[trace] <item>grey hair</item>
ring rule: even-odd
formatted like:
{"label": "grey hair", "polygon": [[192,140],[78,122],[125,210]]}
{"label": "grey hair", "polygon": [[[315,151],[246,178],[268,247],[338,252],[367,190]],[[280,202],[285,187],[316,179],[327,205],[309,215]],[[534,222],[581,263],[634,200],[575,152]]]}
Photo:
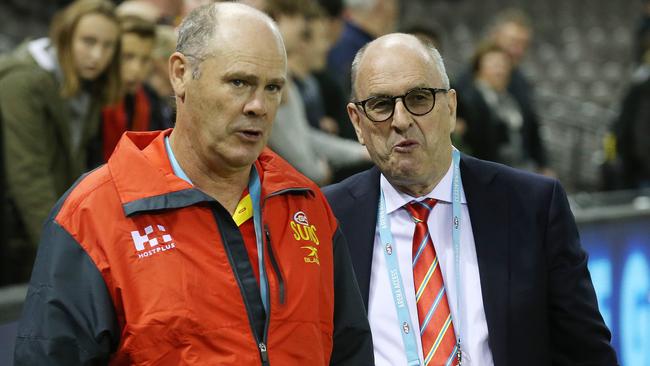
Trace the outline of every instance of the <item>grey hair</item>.
{"label": "grey hair", "polygon": [[192,69],[192,78],[197,80],[200,76],[200,71],[198,65],[209,56],[210,50],[207,46],[209,42],[214,36],[216,32],[218,15],[218,5],[213,3],[201,6],[196,8],[190,12],[180,25],[178,29],[178,38],[176,47],[176,51],[181,53],[188,57],[190,66]]}
{"label": "grey hair", "polygon": [[[448,89],[450,88],[450,81],[446,71],[443,59],[438,50],[432,45],[422,42],[419,38],[415,37],[420,44],[424,47],[435,64],[438,72],[442,80],[443,88]],[[356,53],[351,66],[351,96],[352,100],[357,100],[356,91],[356,81],[359,65],[362,58],[371,42],[365,45]]]}

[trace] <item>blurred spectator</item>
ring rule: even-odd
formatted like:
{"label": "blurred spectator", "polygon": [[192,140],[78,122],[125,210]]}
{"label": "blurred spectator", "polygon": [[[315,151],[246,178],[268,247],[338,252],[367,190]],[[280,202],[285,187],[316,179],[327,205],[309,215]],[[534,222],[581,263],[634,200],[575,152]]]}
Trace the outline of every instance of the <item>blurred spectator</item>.
{"label": "blurred spectator", "polygon": [[120,88],[119,71],[119,26],[112,3],[105,0],[77,0],[56,14],[51,24],[50,38],[44,38],[24,43],[0,61],[0,114],[4,137],[4,157],[6,165],[11,214],[8,262],[12,281],[26,281],[29,276],[42,224],[56,201],[99,154],[98,134],[101,106],[117,100]]}
{"label": "blurred spectator", "polygon": [[312,47],[316,48],[314,52],[318,57],[310,57],[311,63],[311,73],[317,81],[323,101],[325,115],[333,120],[336,124],[337,134],[344,138],[356,141],[357,137],[346,111],[347,99],[347,93],[338,82],[336,78],[327,67],[327,54],[341,34],[343,27],[343,0],[319,0],[319,3],[324,10],[323,15],[310,23],[312,38]]}
{"label": "blurred spectator", "polygon": [[644,56],[649,49],[650,51],[650,0],[642,0],[641,3],[642,8],[641,17],[635,31],[635,62],[639,64],[643,64],[647,65],[644,61]]}
{"label": "blurred spectator", "polygon": [[443,53],[442,44],[442,36],[438,26],[433,24],[430,22],[413,22],[400,27],[400,32],[414,35],[426,44],[435,47],[441,54]]}
{"label": "blurred spectator", "polygon": [[518,104],[507,88],[512,72],[512,60],[510,56],[505,50],[493,43],[485,43],[478,48],[472,60],[472,73],[474,77],[473,82],[459,90],[459,102],[461,113],[467,124],[466,130],[462,137],[465,151],[478,158],[498,162],[519,168],[532,170],[532,162],[525,159],[526,155],[523,150],[522,135],[523,117]]}
{"label": "blurred spectator", "polygon": [[[615,137],[616,163],[622,170],[622,186],[612,188],[650,188],[650,76],[643,80],[634,82],[626,94],[623,101],[620,114],[613,127],[613,132]],[[650,49],[645,54],[645,64],[650,66]]]}
{"label": "blurred spectator", "polygon": [[[162,24],[175,26],[179,24],[182,19],[194,9],[202,5],[217,2],[220,0],[126,0],[119,6],[125,10],[120,9],[118,15],[135,15],[158,24]],[[125,3],[130,3],[124,8]],[[259,2],[264,0],[255,0]]]}
{"label": "blurred spectator", "polygon": [[164,103],[154,90],[149,87],[144,83],[150,73],[152,53],[156,35],[154,24],[140,18],[131,16],[122,19],[121,52],[121,78],[124,91],[124,95],[118,103],[104,109],[102,114],[103,118],[102,122],[103,159],[102,163],[108,160],[121,136],[126,130],[135,131],[158,130],[172,127],[172,122],[163,115]]}
{"label": "blurred spectator", "polygon": [[331,46],[338,40],[342,32],[344,25],[344,20],[343,16],[344,8],[343,0],[318,0],[318,3],[324,12],[325,16],[322,20],[325,22],[325,34],[327,38],[327,43]]}
{"label": "blurred spectator", "polygon": [[345,9],[346,18],[342,34],[328,55],[328,67],[345,93],[347,101],[350,94],[350,68],[355,55],[365,44],[380,36],[395,31],[399,8],[398,0],[345,0]]}
{"label": "blurred spectator", "polygon": [[[507,90],[517,102],[522,117],[521,134],[521,140],[523,155],[520,160],[531,161],[535,164],[535,170],[545,175],[554,176],[554,172],[548,167],[546,153],[541,139],[539,135],[539,121],[533,101],[533,88],[519,67],[522,60],[525,55],[532,37],[532,30],[530,21],[524,13],[517,9],[507,9],[497,15],[489,31],[488,40],[494,43],[506,51],[510,56],[513,66]],[[474,79],[473,71],[471,69],[457,80],[456,87],[460,90],[470,89]],[[465,118],[463,111],[464,106],[459,106],[459,118]]]}
{"label": "blurred spectator", "polygon": [[119,5],[116,9],[116,13],[120,18],[137,17],[155,24],[162,19],[162,10],[152,3],[146,0],[126,0]]}
{"label": "blurred spectator", "polygon": [[176,34],[174,30],[171,26],[163,25],[158,25],[156,28],[156,34],[154,48],[152,54],[152,68],[148,79],[147,84],[156,94],[161,102],[160,109],[163,121],[175,121],[175,115],[173,91],[168,74],[168,60],[171,55],[176,49]]}
{"label": "blurred spectator", "polygon": [[176,25],[181,18],[181,14],[183,14],[185,5],[184,1],[180,0],[130,0],[140,2],[147,3],[158,9],[159,15],[158,22],[159,24]]}
{"label": "blurred spectator", "polygon": [[[324,184],[332,182],[334,170],[370,160],[366,151],[358,142],[340,138],[310,126],[307,120],[304,103],[294,82],[290,79],[284,89],[283,103],[278,110],[268,145],[297,169],[318,184]],[[310,11],[309,1],[299,0],[267,0],[267,6],[266,10],[277,23],[285,43],[289,73],[292,77],[304,69],[302,50],[306,42],[309,30],[307,23],[307,16]]]}
{"label": "blurred spectator", "polygon": [[336,120],[325,110],[325,100],[322,92],[323,88],[313,72],[325,70],[326,57],[330,44],[326,33],[328,26],[324,11],[316,2],[310,0],[307,10],[307,22],[304,35],[301,39],[302,45],[296,49],[296,62],[292,69],[292,78],[299,90],[304,104],[307,117],[311,126],[335,135],[339,135],[339,126]]}
{"label": "blurred spectator", "polygon": [[323,11],[316,2],[307,0],[304,13],[305,23],[300,25],[304,29],[295,41],[297,46],[293,50],[292,64],[289,68],[291,76],[299,91],[303,101],[308,121],[311,126],[336,135],[338,131],[338,127],[335,121],[325,115],[324,102],[318,82],[312,74],[312,70],[324,67],[325,60],[328,47],[324,33],[320,32],[324,24],[319,20],[323,18]]}

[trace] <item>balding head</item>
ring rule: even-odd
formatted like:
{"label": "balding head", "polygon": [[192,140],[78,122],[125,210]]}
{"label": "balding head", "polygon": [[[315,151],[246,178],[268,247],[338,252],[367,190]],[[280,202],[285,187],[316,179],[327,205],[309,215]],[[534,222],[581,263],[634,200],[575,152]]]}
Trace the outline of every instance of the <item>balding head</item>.
{"label": "balding head", "polygon": [[[271,44],[275,44],[285,50],[280,34],[274,21],[264,13],[247,5],[236,3],[215,3],[202,6],[195,9],[183,20],[179,27],[176,51],[188,56],[194,68],[195,77],[199,77],[198,70],[195,66],[218,49],[212,46],[215,40],[229,41],[234,38],[241,39],[249,36],[258,37],[256,36],[266,37],[271,36]],[[245,47],[245,43],[240,46]]]}
{"label": "balding head", "polygon": [[456,115],[456,95],[454,90],[449,88],[449,84],[440,55],[434,48],[428,47],[414,36],[405,34],[391,34],[379,38],[359,52],[354,62],[353,83],[356,102],[348,103],[347,110],[360,142],[366,146],[373,161],[392,185],[401,191],[415,197],[428,193],[442,178],[450,165],[452,148],[450,134],[454,127]]}
{"label": "balding head", "polygon": [[357,86],[357,80],[360,76],[360,71],[365,65],[375,61],[380,60],[391,54],[400,55],[400,58],[414,60],[418,59],[424,62],[427,60],[431,63],[430,71],[441,80],[443,88],[449,88],[450,84],[441,55],[435,47],[426,44],[413,35],[400,33],[393,33],[378,38],[366,45],[358,51],[353,61],[351,68],[351,83],[352,87],[351,94],[353,100],[357,100],[359,96]]}
{"label": "balding head", "polygon": [[181,26],[178,50],[169,59],[170,80],[176,97],[177,114],[175,128],[171,136],[173,150],[186,154],[186,164],[200,176],[210,171],[221,177],[242,172],[248,174],[252,165],[266,144],[277,109],[280,105],[283,87],[287,79],[287,61],[285,48],[277,28],[268,16],[246,5],[230,3],[219,3],[198,8],[191,13]]}

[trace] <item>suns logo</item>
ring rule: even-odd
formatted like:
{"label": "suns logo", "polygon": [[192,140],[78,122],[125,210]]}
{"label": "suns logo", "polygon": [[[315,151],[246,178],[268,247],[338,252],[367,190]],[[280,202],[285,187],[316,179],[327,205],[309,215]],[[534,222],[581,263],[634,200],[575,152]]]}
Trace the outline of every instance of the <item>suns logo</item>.
{"label": "suns logo", "polygon": [[297,211],[293,216],[293,221],[290,222],[290,226],[294,234],[294,238],[298,241],[310,241],[317,245],[321,244],[316,234],[317,229],[316,229],[315,225],[310,225],[306,214],[302,211]]}

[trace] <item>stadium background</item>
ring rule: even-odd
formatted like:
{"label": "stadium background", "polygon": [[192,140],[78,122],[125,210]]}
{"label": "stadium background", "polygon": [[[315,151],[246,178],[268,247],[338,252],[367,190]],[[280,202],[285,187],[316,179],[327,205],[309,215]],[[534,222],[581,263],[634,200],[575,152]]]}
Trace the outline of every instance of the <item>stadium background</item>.
{"label": "stadium background", "polygon": [[[432,23],[441,32],[444,56],[452,81],[465,67],[493,14],[506,7],[517,6],[530,15],[534,31],[532,43],[523,64],[523,69],[535,86],[537,107],[541,120],[541,134],[547,148],[551,166],[571,195],[571,203],[580,228],[582,241],[590,256],[590,267],[603,315],[613,334],[613,343],[623,366],[650,366],[650,190],[602,192],[603,184],[602,168],[606,157],[603,141],[620,108],[620,103],[626,90],[639,73],[633,59],[635,30],[640,20],[643,0],[557,0],[535,1],[493,0],[449,0],[445,1],[401,0],[401,23]],[[4,0],[0,4],[0,52],[9,51],[25,38],[45,35],[51,15],[69,2],[62,0],[38,1]],[[0,287],[0,364],[10,364],[15,324],[25,292],[25,286]]]}

